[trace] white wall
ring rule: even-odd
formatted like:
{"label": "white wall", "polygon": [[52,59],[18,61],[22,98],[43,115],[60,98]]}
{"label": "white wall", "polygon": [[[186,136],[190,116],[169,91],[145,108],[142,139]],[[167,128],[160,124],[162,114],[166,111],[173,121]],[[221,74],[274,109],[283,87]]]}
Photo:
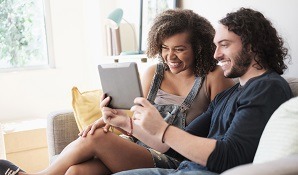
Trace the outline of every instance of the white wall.
{"label": "white wall", "polygon": [[[131,23],[138,24],[139,4],[139,0],[92,0],[84,1],[62,0],[50,0],[54,50],[54,54],[56,65],[56,69],[40,70],[36,70],[0,73],[0,122],[38,118],[44,118],[51,112],[63,109],[71,109],[71,87],[76,86],[82,91],[90,90],[99,88],[99,78],[97,70],[97,65],[105,54],[104,20],[112,10],[119,7],[124,9],[124,17]],[[293,64],[290,68],[289,75],[298,76],[298,51],[294,49],[298,47],[298,35],[294,33],[297,29],[296,10],[297,4],[295,0],[289,0],[285,1],[281,0],[274,1],[268,0],[207,0],[183,0],[182,3],[185,8],[189,8],[208,18],[214,24],[228,12],[241,6],[250,6],[255,7],[264,12],[278,28],[281,33],[287,40],[292,49]]]}
{"label": "white wall", "polygon": [[237,10],[241,7],[249,7],[261,11],[273,24],[277,29],[282,37],[283,37],[290,48],[289,52],[292,57],[292,64],[290,65],[288,64],[289,69],[286,71],[285,75],[294,76],[298,76],[298,37],[297,33],[298,29],[298,19],[297,21],[298,13],[297,9],[298,5],[298,1],[294,0],[182,0],[182,7],[190,9],[205,17],[215,26],[217,25],[219,19],[225,16],[226,13]]}
{"label": "white wall", "polygon": [[94,0],[82,1],[64,0],[50,0],[54,50],[54,54],[56,65],[55,69],[25,71],[0,73],[0,123],[15,120],[22,120],[36,118],[45,118],[51,112],[63,109],[71,109],[71,88],[76,85],[81,91],[95,89],[99,88],[99,78],[97,70],[97,65],[102,57],[105,53],[104,46],[105,41],[103,36],[104,20],[109,13],[115,8],[115,0],[109,0],[104,1]]}

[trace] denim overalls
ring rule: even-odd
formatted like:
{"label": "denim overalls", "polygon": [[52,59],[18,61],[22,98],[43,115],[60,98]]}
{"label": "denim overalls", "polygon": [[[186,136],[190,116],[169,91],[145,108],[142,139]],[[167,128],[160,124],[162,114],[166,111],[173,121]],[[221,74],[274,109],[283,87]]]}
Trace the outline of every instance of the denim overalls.
{"label": "denim overalls", "polygon": [[154,76],[147,99],[156,107],[161,114],[165,121],[170,124],[184,130],[186,126],[186,120],[187,112],[201,87],[202,81],[200,77],[196,77],[195,80],[194,84],[191,90],[181,105],[167,104],[169,105],[159,105],[154,103],[158,89],[160,88],[161,83],[163,79],[164,68],[163,64],[157,64],[157,69]]}
{"label": "denim overalls", "polygon": [[[184,130],[186,126],[186,120],[187,112],[195,98],[201,87],[202,83],[202,78],[198,77],[195,78],[195,81],[193,86],[191,90],[181,105],[176,105],[172,104],[164,105],[155,104],[154,101],[156,97],[158,89],[160,88],[161,83],[163,79],[164,69],[164,67],[162,63],[158,63],[160,64],[157,64],[157,68],[154,76],[151,85],[147,99],[156,107],[166,122],[172,125],[182,129]],[[140,141],[137,141],[138,144],[147,147],[145,144]]]}

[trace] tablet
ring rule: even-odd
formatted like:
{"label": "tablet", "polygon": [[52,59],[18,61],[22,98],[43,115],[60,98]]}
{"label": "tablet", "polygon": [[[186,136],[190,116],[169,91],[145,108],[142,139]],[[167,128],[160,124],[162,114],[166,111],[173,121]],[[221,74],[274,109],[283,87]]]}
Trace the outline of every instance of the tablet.
{"label": "tablet", "polygon": [[136,62],[126,62],[124,63],[120,63],[102,64],[98,65],[98,69],[103,92],[109,96],[113,97],[108,107],[116,109],[130,109],[134,104],[133,100],[137,97],[143,97],[143,94],[138,70]]}

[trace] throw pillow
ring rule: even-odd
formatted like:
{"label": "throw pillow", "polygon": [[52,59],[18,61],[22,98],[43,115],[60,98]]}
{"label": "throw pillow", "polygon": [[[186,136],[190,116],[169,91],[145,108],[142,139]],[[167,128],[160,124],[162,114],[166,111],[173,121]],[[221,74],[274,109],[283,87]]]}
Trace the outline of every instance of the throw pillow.
{"label": "throw pillow", "polygon": [[[101,97],[103,93],[102,90],[97,90],[82,92],[79,91],[77,87],[73,87],[72,90],[72,104],[74,115],[79,131],[81,131],[96,120],[100,118],[102,116],[101,111],[99,106]],[[116,129],[114,130],[112,129],[113,132],[119,135],[121,132]],[[130,116],[133,114],[128,110],[125,112]]]}
{"label": "throw pillow", "polygon": [[260,140],[258,148],[255,155],[253,163],[261,163],[269,161],[274,160],[290,155],[298,153],[298,110],[297,106],[298,102],[298,97],[294,97],[283,104],[275,111],[269,120],[264,130]]}
{"label": "throw pillow", "polygon": [[83,92],[81,93],[78,89],[77,87],[73,87],[72,90],[72,105],[75,118],[77,124],[80,131],[82,131],[84,128],[93,123],[93,122],[101,117],[101,112],[99,107],[100,99],[102,94],[102,90],[96,90]]}

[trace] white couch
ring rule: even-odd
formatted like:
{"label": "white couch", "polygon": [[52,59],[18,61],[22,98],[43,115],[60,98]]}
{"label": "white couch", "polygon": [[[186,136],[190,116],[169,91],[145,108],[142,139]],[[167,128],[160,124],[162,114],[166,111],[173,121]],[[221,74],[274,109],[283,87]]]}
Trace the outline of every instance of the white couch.
{"label": "white couch", "polygon": [[[276,170],[281,170],[284,172],[288,172],[285,170],[293,171],[298,175],[298,159],[297,142],[298,136],[295,141],[287,140],[290,142],[286,142],[280,138],[285,138],[286,135],[282,135],[277,139],[272,139],[276,136],[271,136],[266,139],[261,138],[260,144],[256,156],[261,156],[263,156],[263,160],[249,164],[236,167],[226,171],[222,174],[227,175],[235,175],[252,174],[256,175],[258,171],[260,175],[261,174],[268,174],[273,175],[272,172],[279,173],[281,172]],[[52,113],[48,116],[47,123],[47,136],[48,142],[49,154],[50,160],[54,156],[59,154],[67,144],[76,139],[79,132],[72,110],[68,110],[66,111],[61,111]],[[274,157],[270,156],[271,153],[262,154],[261,155],[262,151],[266,151],[267,147],[271,142],[273,143],[278,142],[282,142],[286,144],[282,145],[278,145],[275,149],[283,150],[282,146],[290,147],[294,145],[296,147],[293,152],[282,155],[280,152],[279,155]],[[298,109],[298,97],[296,97],[298,94],[298,78],[285,77],[291,88],[297,102],[295,109]],[[298,115],[296,112],[296,121],[293,117],[293,123],[298,127],[297,119]],[[285,126],[283,128],[287,131],[287,127],[292,123],[284,123]],[[262,140],[265,140],[264,147],[260,147],[262,144]],[[260,160],[260,157],[257,159],[254,160]],[[268,128],[272,130],[272,127]],[[265,133],[267,125],[264,132]],[[281,120],[277,120],[278,122]],[[291,133],[291,131],[287,132]],[[298,133],[297,129],[296,132]],[[273,122],[276,123],[276,121]]]}

